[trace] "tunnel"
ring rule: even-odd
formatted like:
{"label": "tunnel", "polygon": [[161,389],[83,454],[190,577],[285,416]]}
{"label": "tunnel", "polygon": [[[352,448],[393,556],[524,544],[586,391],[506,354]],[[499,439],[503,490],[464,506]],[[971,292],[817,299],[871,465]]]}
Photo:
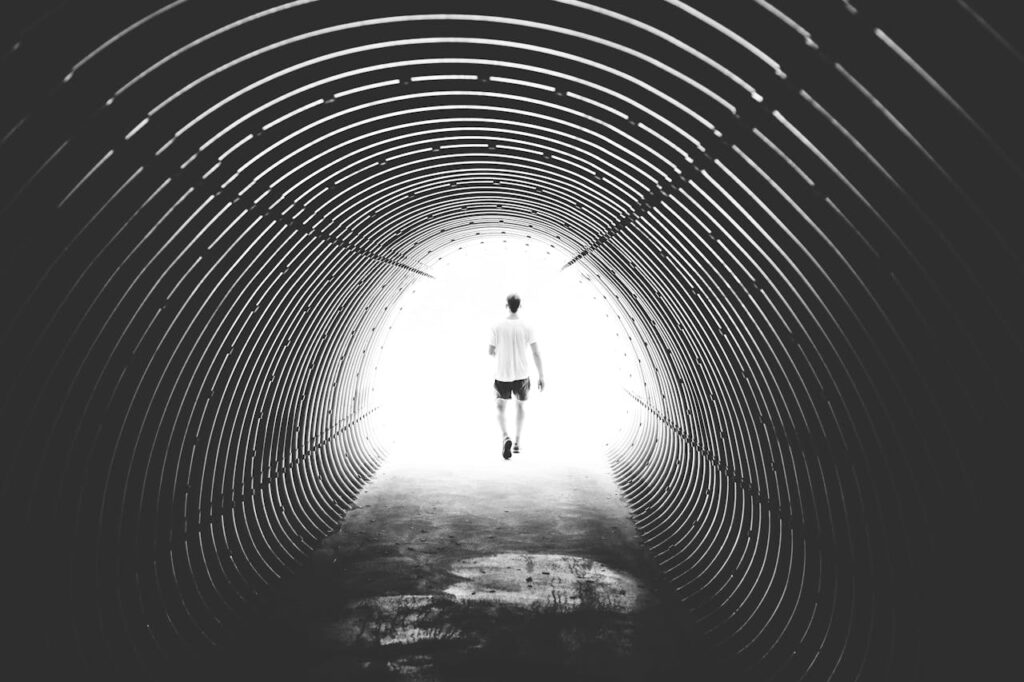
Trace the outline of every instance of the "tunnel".
{"label": "tunnel", "polygon": [[602,452],[642,541],[691,625],[684,635],[730,663],[738,680],[994,680],[1012,646],[1002,616],[1017,611],[1014,565],[1021,414],[1024,36],[1009,3],[900,1],[522,0],[346,3],[310,0],[88,2],[9,3],[3,11],[2,270],[4,661],[32,672],[18,679],[62,679],[85,671],[112,679],[194,679],[199,662],[240,650],[275,589],[309,564],[390,455],[378,424],[377,365],[416,283],[440,278],[444,262],[490,244],[545,255],[592,290],[626,343],[636,385],[609,388],[625,400],[617,438]]}

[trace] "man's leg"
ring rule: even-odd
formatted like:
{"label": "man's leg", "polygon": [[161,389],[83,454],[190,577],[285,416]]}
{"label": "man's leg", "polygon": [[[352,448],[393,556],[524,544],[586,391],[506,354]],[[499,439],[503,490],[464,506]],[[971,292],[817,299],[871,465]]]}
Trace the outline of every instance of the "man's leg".
{"label": "man's leg", "polygon": [[503,437],[508,437],[508,432],[506,422],[505,411],[507,400],[508,399],[498,398],[496,400],[499,426],[501,427]]}
{"label": "man's leg", "polygon": [[517,409],[516,416],[516,430],[515,443],[518,444],[520,439],[525,413],[525,406],[523,401],[516,399],[516,405]]}
{"label": "man's leg", "polygon": [[512,457],[513,444],[508,435],[507,427],[505,417],[505,409],[508,399],[501,398],[497,398],[498,417],[498,421],[501,428],[503,436],[502,451],[502,456],[506,461]]}

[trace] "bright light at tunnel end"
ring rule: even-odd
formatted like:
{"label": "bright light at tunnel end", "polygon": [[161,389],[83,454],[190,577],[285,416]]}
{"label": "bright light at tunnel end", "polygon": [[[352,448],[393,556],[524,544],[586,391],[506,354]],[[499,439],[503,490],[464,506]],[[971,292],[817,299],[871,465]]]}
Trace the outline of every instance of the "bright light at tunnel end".
{"label": "bright light at tunnel end", "polygon": [[[545,391],[537,389],[537,370],[531,361],[531,392],[526,403],[520,456],[514,459],[529,466],[575,466],[599,468],[607,465],[607,455],[636,418],[637,403],[628,395],[639,390],[638,359],[618,318],[602,291],[578,266],[562,269],[567,259],[562,249],[547,250],[539,241],[491,237],[437,255],[428,270],[435,279],[424,278],[408,288],[396,305],[387,333],[382,339],[371,389],[377,434],[394,462],[414,461],[420,466],[500,462],[500,439],[493,386],[495,359],[487,354],[491,327],[509,314],[504,304],[508,293],[519,293],[523,303],[518,316],[534,327],[546,380]],[[515,400],[507,405],[507,423],[511,434],[515,428]]]}

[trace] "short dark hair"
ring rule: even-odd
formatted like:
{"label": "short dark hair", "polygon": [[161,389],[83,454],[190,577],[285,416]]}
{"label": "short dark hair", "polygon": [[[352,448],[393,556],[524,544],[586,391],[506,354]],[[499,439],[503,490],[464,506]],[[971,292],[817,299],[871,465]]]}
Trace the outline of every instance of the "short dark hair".
{"label": "short dark hair", "polygon": [[518,294],[512,293],[507,296],[507,304],[509,308],[512,313],[516,313],[521,304],[521,300]]}

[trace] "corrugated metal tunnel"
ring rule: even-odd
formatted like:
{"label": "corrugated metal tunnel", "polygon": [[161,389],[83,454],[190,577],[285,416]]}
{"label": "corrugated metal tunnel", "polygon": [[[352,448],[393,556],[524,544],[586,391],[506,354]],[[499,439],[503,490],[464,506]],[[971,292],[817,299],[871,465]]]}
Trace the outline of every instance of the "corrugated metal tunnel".
{"label": "corrugated metal tunnel", "polygon": [[267,592],[302,565],[386,456],[373,429],[375,362],[405,292],[448,254],[495,238],[558,253],[603,295],[634,347],[642,383],[625,437],[608,453],[641,535],[706,640],[759,680],[937,680],[991,663],[1003,595],[1002,550],[1012,547],[1006,461],[1020,458],[1011,423],[1020,413],[1024,77],[1021,32],[1003,7],[953,0],[923,4],[862,0],[813,3],[552,0],[202,3],[24,3],[4,23],[2,175],[5,601],[19,633],[4,642],[11,654],[47,652],[33,664],[144,679],[237,638]]}

